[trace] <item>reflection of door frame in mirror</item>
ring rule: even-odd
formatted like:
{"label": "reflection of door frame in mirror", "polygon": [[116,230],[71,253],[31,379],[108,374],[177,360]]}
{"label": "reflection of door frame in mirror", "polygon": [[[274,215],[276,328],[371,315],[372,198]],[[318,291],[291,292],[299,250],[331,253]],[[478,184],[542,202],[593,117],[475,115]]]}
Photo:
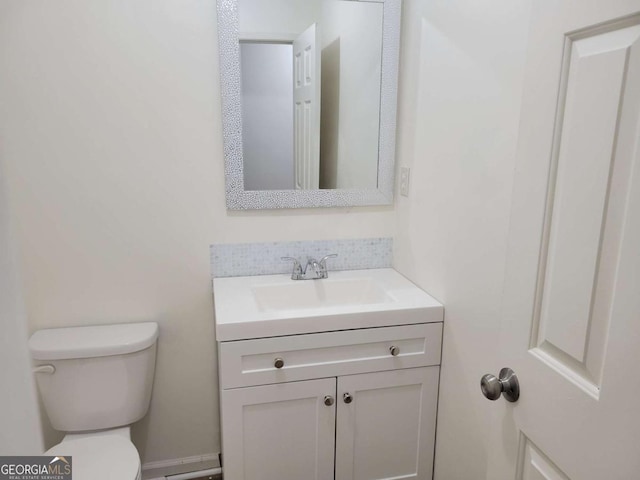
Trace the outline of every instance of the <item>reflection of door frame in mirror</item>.
{"label": "reflection of door frame in mirror", "polygon": [[[239,39],[257,40],[253,34],[239,36],[238,2],[234,0],[217,0],[222,106],[227,208],[232,210],[293,208],[389,205],[393,202],[398,71],[401,11],[401,0],[368,0],[383,4],[383,37],[380,103],[380,118],[378,144],[378,188],[364,188],[321,190],[278,190],[244,191],[244,184],[241,99],[241,85]],[[274,41],[265,37],[262,41]]]}
{"label": "reflection of door frame in mirror", "polygon": [[246,33],[240,32],[238,36],[239,42],[249,42],[256,43],[260,42],[271,43],[275,43],[292,44],[298,35],[291,33]]}

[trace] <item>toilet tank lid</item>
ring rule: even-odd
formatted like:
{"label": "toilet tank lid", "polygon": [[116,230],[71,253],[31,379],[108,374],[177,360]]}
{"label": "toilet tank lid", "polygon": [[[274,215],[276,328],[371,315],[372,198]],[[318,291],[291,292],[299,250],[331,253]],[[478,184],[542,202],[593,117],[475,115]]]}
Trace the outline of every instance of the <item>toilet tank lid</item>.
{"label": "toilet tank lid", "polygon": [[156,322],[139,323],[47,329],[36,331],[29,340],[29,347],[32,357],[37,360],[54,360],[99,357],[131,353],[143,350],[153,345],[158,336],[159,328]]}

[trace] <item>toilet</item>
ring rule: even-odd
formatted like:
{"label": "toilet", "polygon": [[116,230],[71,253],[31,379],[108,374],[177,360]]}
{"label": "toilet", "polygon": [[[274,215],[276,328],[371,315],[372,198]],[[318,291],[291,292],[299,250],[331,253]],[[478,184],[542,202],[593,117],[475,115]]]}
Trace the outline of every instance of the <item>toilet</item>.
{"label": "toilet", "polygon": [[139,455],[130,438],[130,425],[141,419],[148,410],[152,391],[158,333],[159,329],[155,322],[50,329],[34,332],[29,341],[29,347],[35,366],[34,370],[42,401],[51,424],[55,429],[66,433],[63,441],[48,450],[44,455],[72,457],[72,471],[74,480],[139,480],[141,476],[141,464]]}

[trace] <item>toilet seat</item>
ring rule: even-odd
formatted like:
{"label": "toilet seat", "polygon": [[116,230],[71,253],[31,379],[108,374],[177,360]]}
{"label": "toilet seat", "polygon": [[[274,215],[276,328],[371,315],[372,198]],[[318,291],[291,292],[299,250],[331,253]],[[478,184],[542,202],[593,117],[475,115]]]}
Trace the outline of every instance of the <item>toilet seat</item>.
{"label": "toilet seat", "polygon": [[72,456],[72,472],[74,480],[140,480],[141,476],[140,460],[137,450],[129,439],[117,434],[104,434],[87,435],[80,438],[67,438],[47,451],[44,455],[57,456]]}

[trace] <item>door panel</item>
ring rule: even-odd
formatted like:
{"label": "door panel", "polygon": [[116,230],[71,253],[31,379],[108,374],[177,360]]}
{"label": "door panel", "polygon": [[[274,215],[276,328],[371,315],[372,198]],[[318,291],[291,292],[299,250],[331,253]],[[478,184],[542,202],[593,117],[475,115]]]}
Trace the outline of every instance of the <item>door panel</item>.
{"label": "door panel", "polygon": [[296,189],[319,189],[320,112],[321,64],[320,52],[319,29],[317,24],[313,24],[293,42],[294,98],[294,145],[295,185]]}
{"label": "door panel", "polygon": [[328,406],[323,403],[326,395],[335,396],[336,378],[325,379],[227,390],[221,392],[224,467],[225,477],[235,480],[332,480],[334,476],[335,404]]}
{"label": "door panel", "polygon": [[[640,61],[640,24],[624,27],[624,23],[583,30],[568,36],[565,45],[565,60],[555,134],[556,149],[552,157],[547,220],[550,224],[541,255],[540,313],[534,316],[534,346],[542,350],[540,358],[549,359],[574,373],[585,388],[597,396],[599,389],[614,290],[615,269],[618,259],[624,216],[628,201],[627,196],[632,155],[615,155],[618,145],[633,139],[633,129],[638,123],[638,104],[629,104],[632,86],[640,84],[640,71],[627,66]],[[625,107],[636,110],[622,115]]]}
{"label": "door panel", "polygon": [[637,478],[640,471],[639,415],[640,379],[634,368],[640,361],[640,294],[640,150],[640,0],[579,1],[533,1],[532,15],[513,199],[503,305],[502,353],[504,366],[512,367],[520,379],[521,395],[519,402],[504,409],[492,443],[494,460],[519,441],[519,456],[504,463],[494,461],[487,478],[600,480]]}
{"label": "door panel", "polygon": [[523,435],[521,438],[521,447],[519,456],[517,480],[568,480],[565,474],[561,471],[529,440]]}
{"label": "door panel", "polygon": [[[438,379],[439,366],[338,377],[336,456],[336,480],[413,479],[426,480],[432,478]],[[344,394],[351,395],[351,403],[345,403]]]}

